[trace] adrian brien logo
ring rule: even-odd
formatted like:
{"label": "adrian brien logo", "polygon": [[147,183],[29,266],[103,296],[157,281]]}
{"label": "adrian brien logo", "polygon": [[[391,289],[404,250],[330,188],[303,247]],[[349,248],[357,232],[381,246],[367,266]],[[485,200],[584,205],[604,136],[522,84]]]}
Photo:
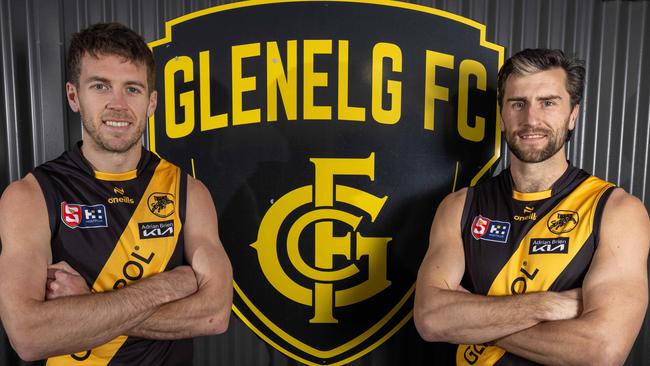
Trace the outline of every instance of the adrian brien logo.
{"label": "adrian brien logo", "polygon": [[93,205],[73,204],[69,204],[65,202],[61,202],[61,219],[64,224],[70,228],[74,229],[79,228],[81,229],[107,227],[107,216],[105,206],[102,204]]}
{"label": "adrian brien logo", "polygon": [[555,234],[560,234],[567,233],[571,231],[577,226],[579,221],[579,217],[578,213],[574,211],[564,210],[559,210],[550,215],[547,224],[548,229]]}
{"label": "adrian brien logo", "polygon": [[151,194],[148,198],[148,206],[151,212],[155,215],[159,217],[164,218],[171,216],[175,211],[174,200],[174,195],[170,193],[164,193],[156,192]]}
{"label": "adrian brien logo", "polygon": [[[388,197],[379,197],[352,187],[333,183],[338,175],[362,175],[374,180],[374,152],[366,159],[343,158],[310,158],[315,167],[316,184],[294,189],[273,203],[262,220],[259,229],[257,241],[250,246],[256,249],[261,269],[269,282],[280,294],[293,301],[311,309],[311,317],[303,319],[306,324],[337,323],[336,308],[355,304],[371,298],[391,285],[387,277],[387,247],[392,238],[386,237],[366,237],[357,231],[363,217],[335,208],[337,202],[356,207],[368,214],[371,222],[375,221]],[[304,259],[311,257],[302,253],[304,236],[307,228],[313,225],[313,263],[309,263]],[[285,237],[281,238],[281,227],[294,211],[305,205],[313,205],[312,209],[292,220]],[[364,280],[351,286],[349,279],[365,269],[367,273],[363,276]],[[349,230],[343,236],[334,234],[341,231],[335,229],[335,222],[344,224]],[[278,252],[286,252],[292,270],[281,263]],[[334,260],[334,256],[345,256],[348,260],[345,266]],[[357,265],[365,256],[368,266]]]}

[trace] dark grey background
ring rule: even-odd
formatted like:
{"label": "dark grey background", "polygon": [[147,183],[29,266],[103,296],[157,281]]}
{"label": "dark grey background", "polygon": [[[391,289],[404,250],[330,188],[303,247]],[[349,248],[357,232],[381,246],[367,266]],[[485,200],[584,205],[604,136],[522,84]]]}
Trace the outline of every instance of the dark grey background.
{"label": "dark grey background", "polygon": [[[647,185],[650,119],[650,1],[548,0],[449,0],[445,1],[410,1],[461,15],[487,25],[487,40],[506,47],[506,57],[524,48],[535,47],[560,48],[587,61],[587,89],[574,139],[569,145],[569,158],[575,165],[617,184],[639,198],[650,208],[650,189]],[[71,33],[99,21],[119,21],[132,27],[151,42],[164,36],[164,22],[190,12],[232,1],[179,0],[0,0],[0,156],[0,190],[27,173],[32,167],[57,156],[80,138],[80,121],[66,106],[63,86],[65,79],[65,54]],[[298,364],[268,346],[234,316],[226,335],[198,338],[195,342],[195,365],[293,365]],[[352,364],[361,365],[446,364],[448,359],[435,357],[440,348],[418,341],[411,322],[384,344]],[[626,365],[650,365],[650,321],[647,317]],[[13,351],[0,327],[0,365],[23,365]],[[508,162],[503,158],[500,167]]]}

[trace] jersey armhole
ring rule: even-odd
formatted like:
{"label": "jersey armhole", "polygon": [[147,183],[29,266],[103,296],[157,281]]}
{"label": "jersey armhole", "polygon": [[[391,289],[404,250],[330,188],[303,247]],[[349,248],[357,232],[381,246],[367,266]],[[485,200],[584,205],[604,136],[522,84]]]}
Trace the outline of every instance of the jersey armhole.
{"label": "jersey armhole", "polygon": [[179,210],[179,219],[183,225],[185,221],[186,211],[187,185],[188,178],[190,179],[188,174],[184,172],[178,167],[180,176],[179,183],[180,183],[178,204]]}
{"label": "jersey armhole", "polygon": [[473,199],[474,187],[468,187],[463,208],[463,210],[460,222],[460,232],[462,233],[466,225],[471,205]]}
{"label": "jersey armhole", "polygon": [[58,216],[59,209],[56,195],[55,190],[51,181],[40,169],[36,168],[32,172],[41,189],[44,199],[46,203],[48,218],[51,234],[54,236],[58,229],[59,221],[57,220]]}
{"label": "jersey armhole", "polygon": [[596,206],[594,217],[593,228],[594,244],[594,248],[597,249],[599,242],[599,236],[603,210],[606,203],[613,190],[617,188],[616,186],[612,186],[607,188],[600,198]]}

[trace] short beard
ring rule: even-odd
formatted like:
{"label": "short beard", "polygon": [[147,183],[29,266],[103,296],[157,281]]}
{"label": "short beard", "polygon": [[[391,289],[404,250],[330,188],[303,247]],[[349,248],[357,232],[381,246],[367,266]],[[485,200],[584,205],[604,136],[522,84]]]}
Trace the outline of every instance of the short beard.
{"label": "short beard", "polygon": [[[569,129],[562,129],[560,134],[556,134],[554,130],[546,130],[540,131],[546,134],[549,140],[548,144],[543,149],[534,151],[526,151],[522,149],[516,144],[511,143],[517,138],[516,136],[520,131],[513,131],[510,135],[506,134],[505,136],[509,149],[518,160],[527,163],[537,163],[545,161],[555,155],[565,145]],[[524,132],[537,132],[534,130]],[[568,126],[568,119],[565,124]]]}
{"label": "short beard", "polygon": [[127,140],[122,143],[118,144],[112,144],[108,141],[93,127],[93,123],[86,123],[85,114],[80,110],[80,115],[84,131],[88,136],[94,140],[95,144],[102,148],[104,150],[108,152],[115,153],[124,153],[130,150],[135,145],[139,142],[143,134],[144,130],[144,125],[140,130],[134,133],[131,139]]}

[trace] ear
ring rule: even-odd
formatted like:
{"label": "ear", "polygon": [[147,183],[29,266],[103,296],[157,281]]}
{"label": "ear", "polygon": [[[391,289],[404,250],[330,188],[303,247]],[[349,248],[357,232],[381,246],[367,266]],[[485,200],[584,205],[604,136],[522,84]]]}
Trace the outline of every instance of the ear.
{"label": "ear", "polygon": [[149,98],[149,103],[147,109],[147,117],[151,117],[154,113],[156,109],[157,105],[157,91],[153,90],[150,95]]}
{"label": "ear", "polygon": [[574,130],[576,121],[579,114],[580,106],[580,104],[576,104],[571,112],[569,120],[568,129],[570,130]]}
{"label": "ear", "polygon": [[79,112],[79,105],[78,94],[77,89],[75,85],[67,81],[65,85],[66,89],[66,95],[68,103],[73,112]]}

